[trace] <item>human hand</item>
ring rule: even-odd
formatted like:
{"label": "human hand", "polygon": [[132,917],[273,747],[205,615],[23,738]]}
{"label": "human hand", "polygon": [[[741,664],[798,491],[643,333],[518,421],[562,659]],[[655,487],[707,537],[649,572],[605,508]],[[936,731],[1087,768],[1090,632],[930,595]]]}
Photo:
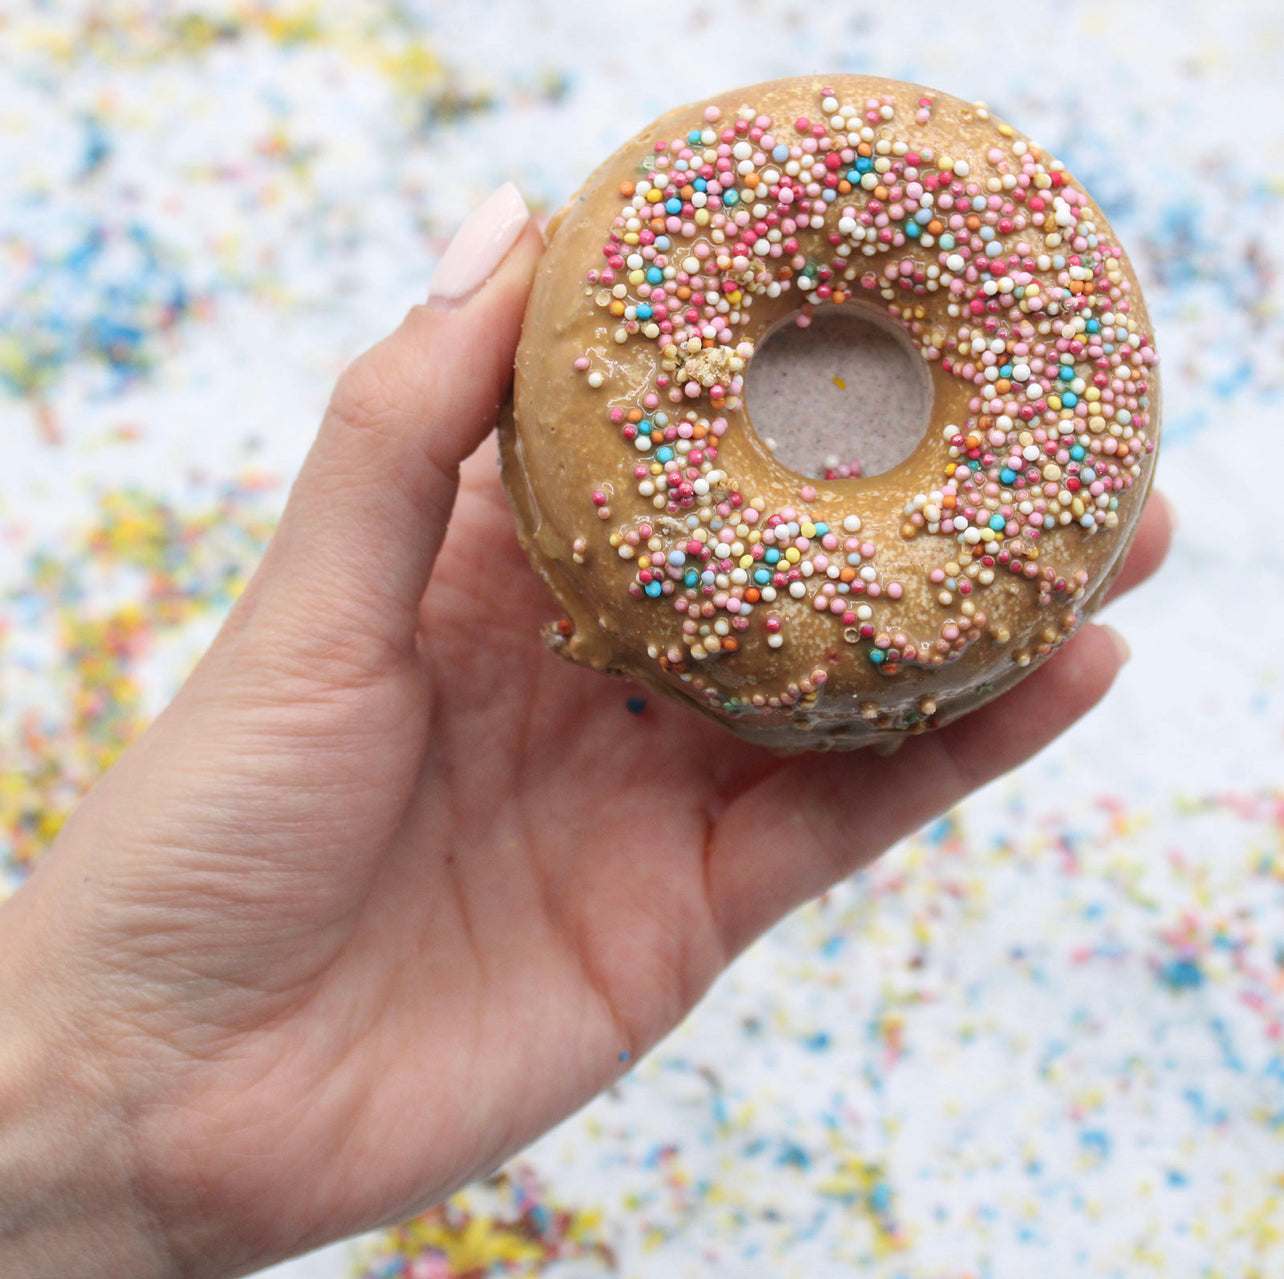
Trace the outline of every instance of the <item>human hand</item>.
{"label": "human hand", "polygon": [[[1123,660],[1111,633],[1092,624],[1014,691],[950,728],[908,740],[897,753],[775,758],[665,700],[629,716],[621,684],[551,658],[537,634],[555,610],[516,542],[488,437],[506,393],[539,236],[518,208],[498,195],[479,214],[507,220],[502,230],[471,224],[473,259],[455,253],[445,291],[344,373],[265,559],[211,649],[170,706],[78,808],[32,879],[0,912],[0,1270],[41,1276],[229,1276],[420,1209],[488,1170],[593,1096],[674,1025],[734,954],[771,923],[982,783],[1028,758],[1100,699]],[[1152,503],[1117,590],[1137,583],[1160,562],[1170,533],[1166,509]]]}

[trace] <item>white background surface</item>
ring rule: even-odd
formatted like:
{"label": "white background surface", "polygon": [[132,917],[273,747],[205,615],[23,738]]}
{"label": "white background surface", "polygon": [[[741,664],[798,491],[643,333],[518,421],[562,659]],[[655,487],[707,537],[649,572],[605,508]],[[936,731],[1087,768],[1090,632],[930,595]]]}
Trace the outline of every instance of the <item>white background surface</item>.
{"label": "white background surface", "polygon": [[[662,110],[732,84],[827,68],[898,75],[989,104],[1047,145],[1101,199],[1145,280],[1164,364],[1167,431],[1159,477],[1184,517],[1169,568],[1110,617],[1132,642],[1135,657],[1106,704],[1046,755],[764,939],[624,1084],[522,1157],[553,1204],[593,1214],[623,1277],[873,1274],[919,1278],[1273,1274],[1284,1242],[1284,1064],[1278,1041],[1284,1010],[1284,809],[1280,787],[1281,466],[1277,435],[1284,356],[1280,302],[1284,182],[1279,74],[1284,24],[1274,4],[1027,3],[1017,7],[669,3],[622,7],[493,2],[315,5],[307,38],[291,38],[280,22],[304,6],[204,6],[234,34],[204,45],[174,36],[180,5],[19,5],[0,35],[0,157],[9,176],[0,203],[0,534],[0,588],[7,592],[0,730],[15,739],[22,710],[38,704],[69,741],[69,669],[54,602],[30,593],[40,553],[60,555],[93,587],[80,609],[138,587],[80,548],[107,495],[132,490],[195,513],[233,485],[232,523],[272,517],[305,450],[336,370],[420,298],[449,231],[487,191],[508,178],[551,212],[600,158]],[[140,685],[155,710],[218,622],[215,602],[156,632]],[[95,356],[92,326],[105,315],[137,325],[133,371]],[[349,1273],[343,1245],[273,1273],[310,1279]],[[70,250],[97,226],[116,247],[83,270]],[[15,373],[36,347],[50,352],[38,395]],[[178,287],[187,301],[173,323],[160,315]],[[607,1273],[589,1260],[546,1274]],[[128,238],[141,227],[156,262]]]}

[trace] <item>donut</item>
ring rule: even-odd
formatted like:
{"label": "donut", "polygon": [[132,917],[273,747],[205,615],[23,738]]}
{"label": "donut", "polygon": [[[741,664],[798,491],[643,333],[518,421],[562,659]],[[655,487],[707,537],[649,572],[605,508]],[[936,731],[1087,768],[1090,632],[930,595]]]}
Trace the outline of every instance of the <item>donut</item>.
{"label": "donut", "polygon": [[[1006,690],[1055,652],[1098,605],[1121,563],[1151,482],[1159,425],[1157,356],[1139,282],[1100,209],[1061,164],[982,105],[891,79],[836,75],[765,82],[669,112],[609,157],[553,221],[525,316],[510,412],[501,428],[502,474],[524,548],[566,614],[545,631],[551,647],[570,660],[638,680],[711,716],[741,736],[784,752],[865,746],[946,724]],[[892,324],[919,359],[931,402],[924,434],[906,458],[879,475],[859,476],[842,466],[811,476],[784,465],[754,429],[745,405],[745,375],[764,339],[779,327],[837,313]]]}

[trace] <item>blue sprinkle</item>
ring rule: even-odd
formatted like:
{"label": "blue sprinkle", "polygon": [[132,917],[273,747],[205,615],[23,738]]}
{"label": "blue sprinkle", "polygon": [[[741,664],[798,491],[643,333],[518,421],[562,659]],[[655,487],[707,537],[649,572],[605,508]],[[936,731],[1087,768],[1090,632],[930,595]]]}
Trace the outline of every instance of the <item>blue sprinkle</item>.
{"label": "blue sprinkle", "polygon": [[754,579],[757,584],[762,585],[766,585],[770,583],[771,577],[771,573],[767,570],[761,568],[754,571]]}
{"label": "blue sprinkle", "polygon": [[817,536],[823,536],[829,533],[830,529],[829,524],[822,522],[816,522],[814,526],[815,527]]}
{"label": "blue sprinkle", "polygon": [[644,589],[646,594],[652,598],[658,597],[662,592],[662,585],[660,581],[654,580],[645,584]]}
{"label": "blue sprinkle", "polygon": [[1003,484],[1007,485],[1011,485],[1017,477],[1016,473],[1009,468],[1004,468],[1000,473],[1000,479]]}
{"label": "blue sprinkle", "polygon": [[1098,333],[1100,330],[1100,323],[1096,318],[1087,319],[1085,327],[1087,332],[1094,333]]}
{"label": "blue sprinkle", "polygon": [[1175,991],[1200,988],[1206,979],[1196,959],[1180,958],[1163,965],[1159,969],[1159,979],[1163,984]]}
{"label": "blue sprinkle", "polygon": [[872,662],[877,665],[881,665],[885,659],[885,653],[881,650],[876,648],[870,652],[869,657]]}
{"label": "blue sprinkle", "polygon": [[921,234],[921,228],[917,222],[911,220],[904,228],[905,234],[912,239],[917,239]]}
{"label": "blue sprinkle", "polygon": [[696,145],[702,143],[702,130],[698,129],[693,129],[689,131],[687,139],[691,145]]}
{"label": "blue sprinkle", "polygon": [[676,197],[671,197],[665,203],[665,209],[670,214],[679,214],[682,209],[682,201]]}
{"label": "blue sprinkle", "polygon": [[[647,707],[647,698],[639,696],[626,698],[626,708],[628,712],[634,715],[641,715]],[[621,1059],[627,1056],[626,1054]]]}
{"label": "blue sprinkle", "polygon": [[776,564],[781,558],[780,551],[773,547],[769,547],[764,553],[764,558],[768,564]]}
{"label": "blue sprinkle", "polygon": [[656,458],[661,462],[667,462],[673,459],[674,455],[673,451],[665,445],[656,450]]}
{"label": "blue sprinkle", "polygon": [[792,1142],[788,1142],[777,1158],[777,1165],[801,1168],[808,1168],[811,1161],[805,1150]]}
{"label": "blue sprinkle", "polygon": [[1072,408],[1076,406],[1078,402],[1078,397],[1073,391],[1064,391],[1061,397],[1063,406]]}
{"label": "blue sprinkle", "polygon": [[662,269],[654,266],[647,269],[646,275],[647,281],[651,284],[657,284],[663,282],[664,274]]}
{"label": "blue sprinkle", "polygon": [[703,192],[707,191],[708,181],[701,177],[694,180],[692,186],[698,191]]}
{"label": "blue sprinkle", "polygon": [[1086,450],[1081,445],[1075,444],[1070,450],[1070,454],[1073,459],[1077,461],[1083,459],[1086,454]]}
{"label": "blue sprinkle", "polygon": [[782,163],[788,160],[790,153],[788,147],[782,144],[778,144],[772,151],[772,158],[778,163]]}
{"label": "blue sprinkle", "polygon": [[1076,375],[1073,367],[1069,365],[1062,365],[1059,371],[1058,376],[1065,381],[1072,381]]}
{"label": "blue sprinkle", "polygon": [[1081,1133],[1079,1138],[1080,1146],[1087,1152],[1091,1153],[1101,1160],[1107,1159],[1111,1153],[1113,1144],[1109,1134],[1099,1129],[1089,1129]]}
{"label": "blue sprinkle", "polygon": [[739,200],[739,194],[734,188],[723,191],[722,198],[723,205],[734,206]]}
{"label": "blue sprinkle", "polygon": [[650,304],[642,303],[637,305],[636,310],[636,317],[643,320],[652,318],[653,310]]}
{"label": "blue sprinkle", "polygon": [[693,568],[689,568],[684,575],[683,580],[685,587],[693,587],[697,585],[700,579],[699,573]]}
{"label": "blue sprinkle", "polygon": [[1000,514],[996,513],[989,519],[989,527],[995,531],[1002,531],[1006,526],[1006,518]]}
{"label": "blue sprinkle", "polygon": [[644,419],[637,424],[638,433],[644,435],[650,435],[653,429],[652,421]]}

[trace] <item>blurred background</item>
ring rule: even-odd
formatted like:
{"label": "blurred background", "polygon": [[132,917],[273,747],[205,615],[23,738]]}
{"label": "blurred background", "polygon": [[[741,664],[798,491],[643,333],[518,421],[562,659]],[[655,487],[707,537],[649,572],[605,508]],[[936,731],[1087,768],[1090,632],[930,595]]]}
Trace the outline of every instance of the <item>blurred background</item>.
{"label": "blurred background", "polygon": [[261,553],[339,369],[424,296],[433,265],[464,214],[503,180],[514,180],[534,207],[552,213],[604,156],[665,109],[741,83],[824,70],[890,74],[988,104],[1059,156],[1103,205],[1145,282],[1163,364],[1166,430],[1159,476],[1184,521],[1163,575],[1110,613],[1135,655],[1107,702],[1060,743],[781,925],[744,957],[689,1020],[615,1088],[482,1185],[410,1224],[280,1267],[279,1279],[478,1279],[493,1275],[654,1279],[867,1275],[885,1279],[1026,1279],[1030,1275],[1249,1279],[1284,1273],[1284,835],[1281,557],[1284,207],[1284,14],[1272,0],[1201,3],[1030,1],[1011,6],[688,0],[613,7],[519,0],[282,0],[278,3],[6,1],[0,12],[0,893],[20,882],[76,798],[171,696]]}

